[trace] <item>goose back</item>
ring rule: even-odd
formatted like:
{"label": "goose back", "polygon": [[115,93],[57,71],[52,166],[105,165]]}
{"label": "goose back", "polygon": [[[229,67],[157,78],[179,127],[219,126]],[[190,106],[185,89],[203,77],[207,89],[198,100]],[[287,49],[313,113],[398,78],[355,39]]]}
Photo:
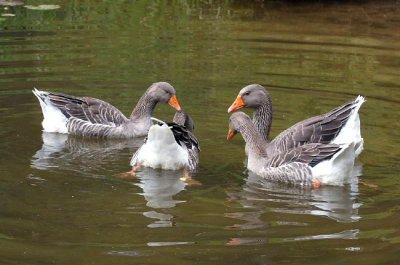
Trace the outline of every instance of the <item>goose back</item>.
{"label": "goose back", "polygon": [[155,107],[158,102],[164,102],[169,104],[180,111],[180,107],[175,95],[175,90],[171,85],[165,82],[159,82],[151,85],[142,96],[133,111],[129,119],[120,111],[110,104],[99,99],[88,97],[77,97],[65,94],[40,91],[34,88],[33,92],[38,98],[42,108],[44,119],[42,123],[45,131],[54,132],[70,133],[86,137],[109,138],[126,138],[146,136],[151,125],[151,116]]}
{"label": "goose back", "polygon": [[[358,141],[361,139],[359,125],[358,110],[365,100],[362,96],[358,96],[342,105],[335,108],[327,113],[306,119],[295,124],[281,133],[273,139],[268,147],[268,152],[275,151],[285,151],[305,144],[314,143],[348,143],[352,141]],[[237,98],[228,110],[230,112],[246,107],[254,109],[253,122],[266,144],[270,142],[269,133],[272,121],[272,103],[271,98],[267,90],[262,86],[258,84],[253,84],[245,87],[240,91]],[[345,129],[351,119],[352,129],[350,130]],[[346,131],[346,137],[339,137],[342,131]]]}
{"label": "goose back", "polygon": [[356,144],[353,142],[349,144],[333,144],[313,143],[301,145],[284,151],[275,149],[270,152],[262,144],[262,138],[247,114],[240,112],[236,112],[230,118],[230,131],[227,138],[230,139],[229,135],[240,132],[245,140],[248,153],[247,168],[251,171],[266,179],[283,181],[289,183],[305,185],[312,185],[317,178],[321,183],[328,184],[341,185],[349,179],[352,175],[352,170],[354,166],[354,159],[356,156]]}
{"label": "goose back", "polygon": [[72,117],[78,119],[89,122],[95,124],[103,124],[115,126],[119,126],[120,125],[128,120],[123,113],[116,108],[110,104],[99,99],[87,97],[77,97],[69,95],[59,93],[55,93],[51,92],[47,96],[50,102],[54,105],[59,108],[62,113],[68,118]]}
{"label": "goose back", "polygon": [[299,122],[279,134],[271,143],[268,147],[269,151],[274,150],[278,150],[282,152],[305,144],[314,143],[321,143],[325,144],[334,143],[348,143],[352,141],[358,141],[361,137],[359,132],[360,128],[355,128],[355,131],[353,135],[348,135],[347,139],[340,139],[340,141],[335,141],[341,131],[345,129],[346,124],[350,118],[358,120],[358,126],[359,124],[359,120],[357,112],[364,100],[362,97],[357,97],[338,107],[325,114],[320,115],[306,119],[306,120]]}

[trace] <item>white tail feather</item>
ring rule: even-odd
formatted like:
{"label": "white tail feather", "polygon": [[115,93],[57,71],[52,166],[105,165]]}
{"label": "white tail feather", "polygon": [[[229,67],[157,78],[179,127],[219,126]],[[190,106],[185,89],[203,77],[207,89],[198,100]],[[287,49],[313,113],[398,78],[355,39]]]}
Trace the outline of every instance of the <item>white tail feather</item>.
{"label": "white tail feather", "polygon": [[67,126],[66,128],[66,123],[69,119],[55,106],[54,106],[46,96],[48,92],[37,90],[35,87],[32,91],[34,95],[38,98],[40,105],[42,109],[43,117],[42,125],[45,132],[49,132],[68,133]]}

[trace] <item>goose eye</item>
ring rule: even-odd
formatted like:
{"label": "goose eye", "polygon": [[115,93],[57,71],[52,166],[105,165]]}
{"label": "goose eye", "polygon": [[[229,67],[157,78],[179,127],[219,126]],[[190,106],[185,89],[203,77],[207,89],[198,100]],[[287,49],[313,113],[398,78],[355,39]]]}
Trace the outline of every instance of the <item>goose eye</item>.
{"label": "goose eye", "polygon": [[245,92],[244,96],[245,95],[247,96],[251,93],[249,92]]}
{"label": "goose eye", "polygon": [[171,93],[169,91],[165,91],[165,93],[169,95]]}

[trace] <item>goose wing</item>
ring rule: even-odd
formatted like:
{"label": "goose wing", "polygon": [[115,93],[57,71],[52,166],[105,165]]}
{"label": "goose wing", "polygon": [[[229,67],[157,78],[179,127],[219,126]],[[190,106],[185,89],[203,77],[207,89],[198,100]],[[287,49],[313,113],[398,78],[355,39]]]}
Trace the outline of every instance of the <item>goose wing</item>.
{"label": "goose wing", "polygon": [[186,147],[188,151],[188,170],[192,170],[196,168],[199,162],[198,152],[199,153],[200,152],[200,148],[199,143],[197,139],[192,132],[185,127],[172,122],[173,123],[167,123],[171,130],[174,136],[176,142],[180,145],[184,144]]}
{"label": "goose wing", "polygon": [[169,122],[171,123],[167,123],[167,124],[173,133],[174,136],[177,143],[181,145],[181,143],[182,143],[186,146],[188,150],[195,150],[200,153],[200,148],[199,143],[197,139],[192,132],[187,129],[183,126],[177,124],[173,122]]}
{"label": "goose wing", "polygon": [[259,175],[267,179],[283,181],[288,183],[292,183],[298,185],[306,185],[311,186],[313,183],[311,167],[313,167],[324,160],[329,159],[339,151],[342,149],[338,144],[316,144],[314,143],[301,146],[293,149],[287,152],[276,155],[270,159],[266,165],[260,170]]}
{"label": "goose wing", "polygon": [[341,149],[340,145],[336,144],[329,144],[311,143],[313,144],[308,144],[297,147],[285,152],[280,153],[272,157],[268,161],[265,167],[278,167],[287,164],[296,162],[308,165],[313,167],[319,163],[324,160],[329,159],[337,153]]}
{"label": "goose wing", "polygon": [[359,105],[358,97],[357,97],[338,107],[325,114],[313,117],[297,123],[281,133],[271,142],[269,147],[283,152],[308,143],[319,143],[328,144],[335,138],[346,123],[353,111]]}
{"label": "goose wing", "polygon": [[93,98],[87,97],[76,97],[64,94],[58,93],[49,93],[47,96],[52,104],[59,108],[64,115],[68,118],[73,118],[84,121],[84,122],[94,124],[99,124],[111,126],[118,126],[127,121],[127,119],[122,112],[110,104],[101,100]]}

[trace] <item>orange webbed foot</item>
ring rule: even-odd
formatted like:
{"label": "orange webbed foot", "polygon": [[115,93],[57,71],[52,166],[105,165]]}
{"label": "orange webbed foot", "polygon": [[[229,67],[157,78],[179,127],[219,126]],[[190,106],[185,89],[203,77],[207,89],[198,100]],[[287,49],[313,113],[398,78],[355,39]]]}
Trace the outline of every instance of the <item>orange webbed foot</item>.
{"label": "orange webbed foot", "polygon": [[203,185],[200,182],[192,178],[189,174],[188,170],[184,169],[184,174],[185,176],[179,179],[182,181],[187,185],[189,186],[198,185]]}
{"label": "orange webbed foot", "polygon": [[136,165],[133,169],[127,172],[119,173],[120,174],[115,174],[115,176],[120,178],[123,179],[133,179],[137,178],[136,174],[135,173],[140,167],[141,169],[141,165]]}
{"label": "orange webbed foot", "polygon": [[318,190],[321,185],[321,183],[318,179],[314,181],[312,187],[313,189]]}

